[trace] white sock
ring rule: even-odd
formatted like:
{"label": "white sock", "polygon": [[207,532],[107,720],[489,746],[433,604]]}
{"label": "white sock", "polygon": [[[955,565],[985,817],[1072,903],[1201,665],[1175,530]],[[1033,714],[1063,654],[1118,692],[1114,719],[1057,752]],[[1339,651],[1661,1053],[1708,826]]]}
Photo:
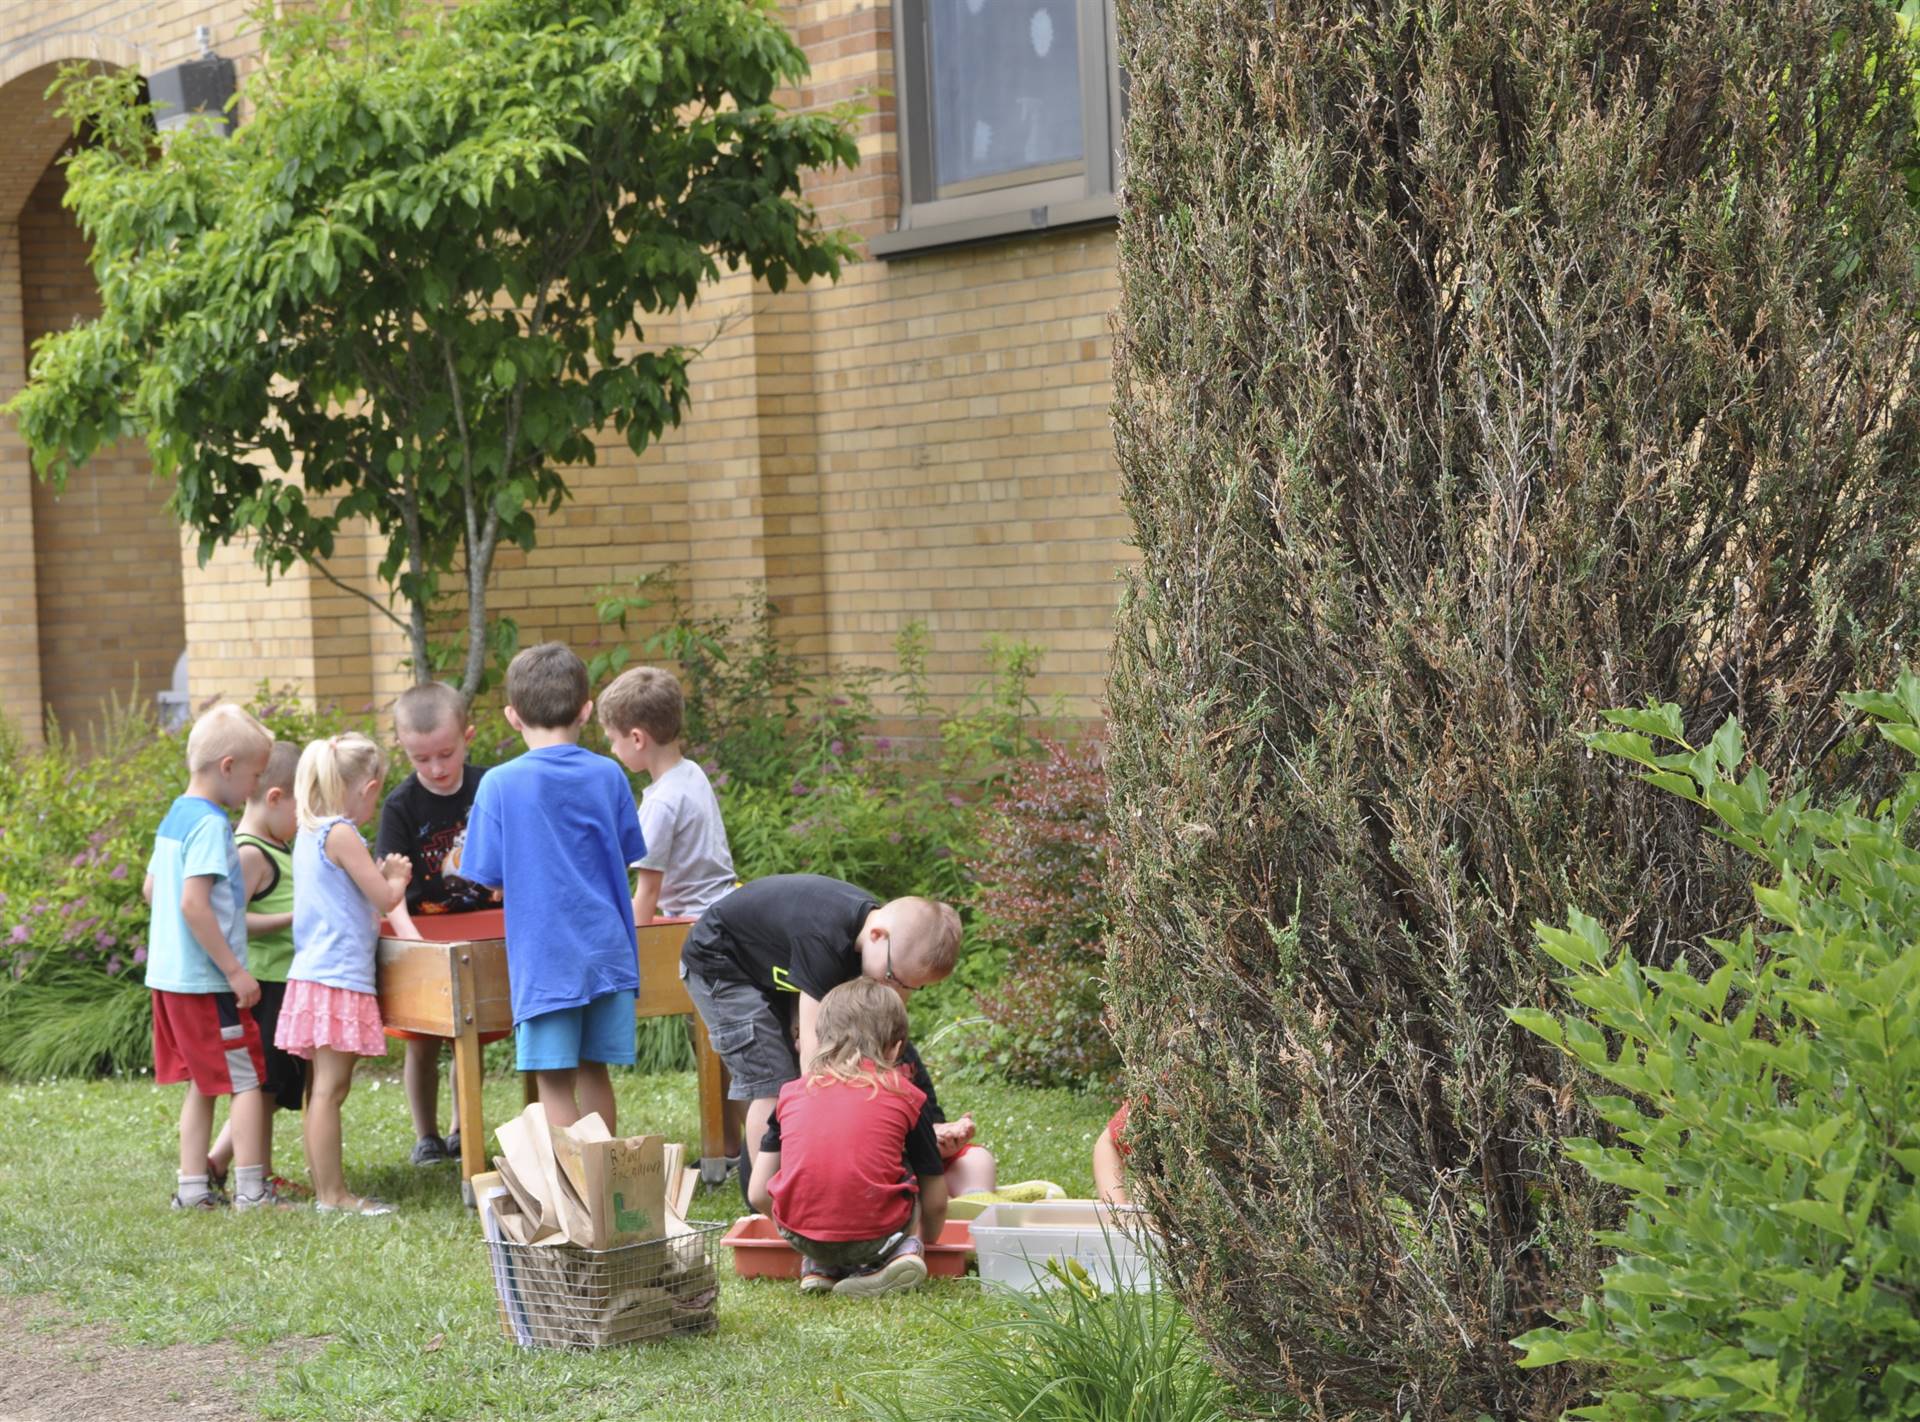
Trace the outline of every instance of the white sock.
{"label": "white sock", "polygon": [[211,1193],[208,1176],[204,1174],[190,1176],[182,1174],[177,1174],[177,1194],[183,1206],[192,1206],[197,1204]]}
{"label": "white sock", "polygon": [[235,1165],[234,1169],[236,1201],[256,1201],[265,1195],[265,1165],[243,1166]]}

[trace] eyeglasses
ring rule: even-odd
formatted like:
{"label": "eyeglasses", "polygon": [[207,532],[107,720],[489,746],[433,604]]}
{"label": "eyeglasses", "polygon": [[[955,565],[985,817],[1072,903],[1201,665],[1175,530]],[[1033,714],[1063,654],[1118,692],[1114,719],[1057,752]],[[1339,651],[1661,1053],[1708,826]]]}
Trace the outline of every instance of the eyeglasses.
{"label": "eyeglasses", "polygon": [[885,980],[893,985],[903,992],[910,993],[918,990],[916,985],[910,985],[898,978],[893,969],[891,950],[891,936],[887,942],[886,957]]}

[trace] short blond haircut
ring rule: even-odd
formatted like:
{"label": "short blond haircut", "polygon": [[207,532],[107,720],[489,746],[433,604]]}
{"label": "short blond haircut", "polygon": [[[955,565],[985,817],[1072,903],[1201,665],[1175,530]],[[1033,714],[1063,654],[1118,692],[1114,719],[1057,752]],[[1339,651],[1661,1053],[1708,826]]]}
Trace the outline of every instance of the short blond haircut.
{"label": "short blond haircut", "polygon": [[354,786],[384,777],[387,762],[384,750],[370,738],[358,732],[348,732],[310,743],[300,755],[294,782],[297,816],[301,828],[314,831],[326,820],[346,813],[348,796]]}
{"label": "short blond haircut", "polygon": [[431,682],[410,687],[397,698],[393,710],[395,730],[399,734],[422,734],[434,732],[450,722],[461,730],[467,725],[468,708],[465,699],[456,688],[441,682]]}
{"label": "short blond haircut", "polygon": [[268,791],[278,789],[285,793],[293,793],[298,762],[301,756],[301,747],[293,742],[275,740],[272,744],[265,769],[257,783],[252,798],[254,802],[263,802]]}
{"label": "short blond haircut", "polygon": [[918,896],[908,896],[889,901],[884,908],[893,925],[893,940],[902,955],[918,966],[931,981],[942,981],[951,974],[957,962],[962,935],[961,924],[956,910],[948,904]]}
{"label": "short blond haircut", "polygon": [[672,673],[655,667],[635,667],[622,672],[601,693],[596,702],[599,718],[605,728],[616,735],[623,735],[636,728],[644,731],[655,743],[670,744],[680,739],[683,725],[684,704],[681,686]]}
{"label": "short blond haircut", "polygon": [[892,989],[867,977],[857,977],[835,987],[822,998],[815,1022],[816,1050],[806,1068],[809,1084],[822,1079],[846,1084],[898,1090],[897,1074],[885,1065],[886,1049],[906,1040],[909,1025],[904,1004]]}
{"label": "short blond haircut", "polygon": [[196,773],[214,768],[225,758],[268,753],[273,741],[271,733],[250,713],[238,705],[223,703],[209,709],[196,720],[187,738],[186,753],[189,772]]}

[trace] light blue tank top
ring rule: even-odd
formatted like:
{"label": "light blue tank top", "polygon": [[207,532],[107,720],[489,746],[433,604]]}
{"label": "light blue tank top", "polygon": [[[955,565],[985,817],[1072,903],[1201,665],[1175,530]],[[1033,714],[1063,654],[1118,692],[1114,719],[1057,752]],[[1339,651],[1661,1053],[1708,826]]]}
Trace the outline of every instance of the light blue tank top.
{"label": "light blue tank top", "polygon": [[351,824],[343,816],[325,820],[316,830],[300,829],[293,848],[294,909],[292,927],[295,951],[289,979],[309,981],[336,988],[371,994],[375,992],[375,953],[379,920],[374,908],[346,872],[326,854],[323,843],[335,824]]}

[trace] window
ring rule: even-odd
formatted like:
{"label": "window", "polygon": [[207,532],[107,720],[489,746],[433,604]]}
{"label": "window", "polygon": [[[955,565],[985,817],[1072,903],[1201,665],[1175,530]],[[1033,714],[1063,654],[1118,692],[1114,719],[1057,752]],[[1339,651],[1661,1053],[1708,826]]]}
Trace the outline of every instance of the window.
{"label": "window", "polygon": [[918,249],[1113,217],[1121,99],[1109,0],[894,0],[896,91],[900,124],[901,214],[898,230],[874,239],[871,250],[882,257]]}

